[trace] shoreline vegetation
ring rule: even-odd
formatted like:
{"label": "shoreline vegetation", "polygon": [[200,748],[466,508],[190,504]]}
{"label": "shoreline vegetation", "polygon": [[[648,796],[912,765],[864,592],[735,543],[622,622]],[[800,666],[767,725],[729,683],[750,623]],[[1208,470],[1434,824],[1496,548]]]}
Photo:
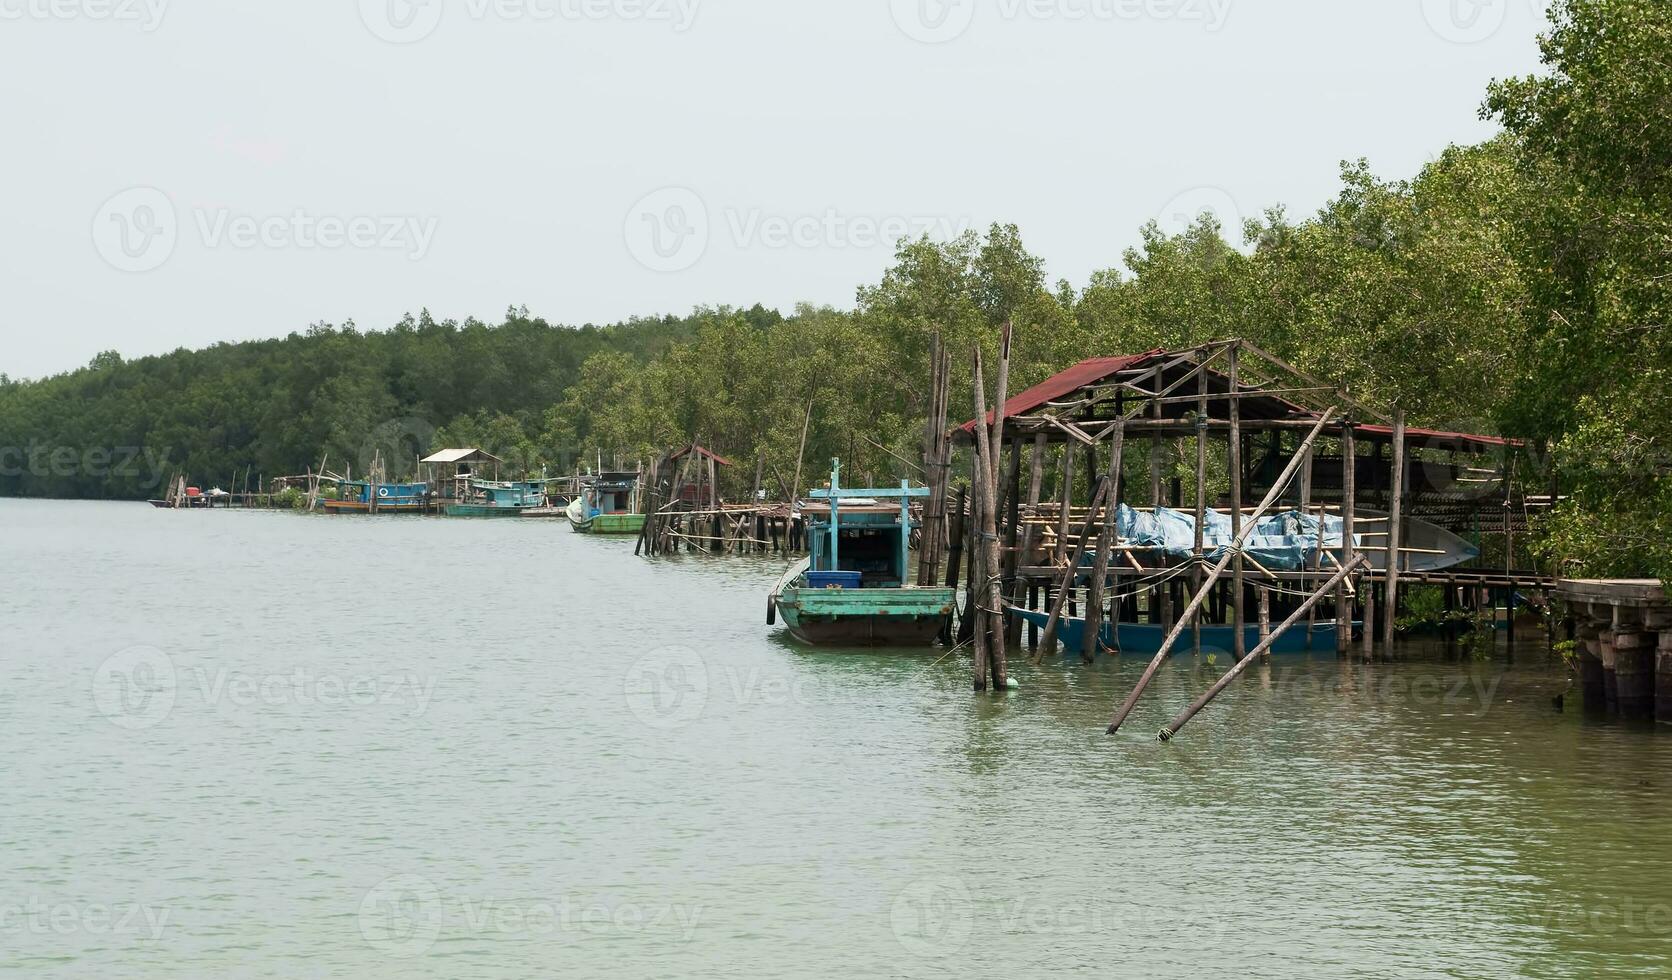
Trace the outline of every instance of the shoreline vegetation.
{"label": "shoreline vegetation", "polygon": [[[859,287],[852,310],[803,305],[786,314],[757,305],[570,328],[512,309],[499,324],[409,315],[386,331],[320,322],[286,337],[127,360],[107,351],[80,370],[29,382],[0,376],[0,496],[143,499],[176,470],[206,481],[301,472],[321,460],[409,460],[437,445],[479,445],[527,473],[643,457],[691,440],[792,472],[811,404],[805,459],[843,458],[846,469],[876,482],[912,477],[930,404],[929,343],[937,330],[952,350],[980,343],[996,354],[1001,323],[1013,322],[1018,342],[1011,394],[1081,359],[1243,336],[1376,406],[1400,406],[1414,425],[1504,434],[1526,443],[1511,462],[1518,481],[1565,498],[1538,527],[1534,544],[1553,572],[1672,578],[1672,203],[1672,6],[1661,0],[1556,0],[1542,44],[1544,72],[1491,84],[1479,111],[1502,131],[1481,145],[1449,147],[1409,180],[1378,177],[1364,160],[1342,165],[1340,192],[1315,215],[1296,219],[1277,206],[1239,229],[1221,228],[1208,213],[1177,235],[1149,225],[1118,268],[1096,273],[1082,286],[1052,280],[1013,224],[944,241],[904,240],[880,281]],[[951,417],[972,417],[969,379],[952,384]]]}

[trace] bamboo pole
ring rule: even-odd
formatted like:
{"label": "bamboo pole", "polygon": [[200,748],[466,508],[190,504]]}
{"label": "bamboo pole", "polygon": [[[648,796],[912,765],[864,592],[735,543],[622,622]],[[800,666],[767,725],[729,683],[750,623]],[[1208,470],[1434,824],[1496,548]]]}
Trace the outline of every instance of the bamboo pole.
{"label": "bamboo pole", "polygon": [[1001,331],[1000,356],[993,408],[994,418],[988,448],[994,455],[988,458],[990,485],[986,499],[987,511],[984,517],[984,535],[986,539],[990,628],[992,633],[990,651],[990,671],[995,689],[1003,690],[1008,687],[1005,618],[1001,580],[993,573],[1000,569],[1000,548],[996,525],[997,517],[998,461],[996,455],[1002,445],[1007,406],[1012,340],[1012,324],[1007,320]]}
{"label": "bamboo pole", "polygon": [[1352,562],[1338,569],[1331,578],[1317,589],[1268,637],[1264,638],[1257,648],[1238,662],[1206,692],[1169,722],[1160,732],[1160,741],[1170,741],[1184,726],[1232,683],[1257,659],[1269,655],[1270,647],[1303,616],[1308,614],[1327,593],[1337,588],[1365,559],[1360,555]]}
{"label": "bamboo pole", "polygon": [[804,458],[811,418],[816,398],[810,396],[800,437],[795,473],[790,488],[791,499],[790,503],[793,508],[800,493],[800,480],[803,469]]}
{"label": "bamboo pole", "polygon": [[[1107,730],[1107,734],[1115,734],[1128,716],[1154,675],[1165,661],[1182,632],[1182,625],[1175,625],[1125,701],[1117,710]],[[1224,573],[1241,551],[1243,543],[1241,537],[1234,539],[1231,546],[1193,599],[1185,614],[1186,621],[1193,616]],[[1291,459],[1256,511],[1250,523],[1256,523],[1268,508],[1277,500],[1292,478],[1299,464],[1298,456]],[[1301,452],[1308,451],[1319,435],[1335,416],[1335,408],[1329,408],[1319,419],[1301,447]]]}
{"label": "bamboo pole", "polygon": [[931,339],[931,383],[930,402],[924,440],[924,473],[930,492],[925,504],[920,539],[918,583],[931,583],[938,568],[945,535],[945,498],[948,482],[942,447],[946,437],[945,427],[947,373],[940,335],[936,330]]}
{"label": "bamboo pole", "polygon": [[974,624],[974,656],[972,666],[973,690],[980,692],[987,690],[990,641],[987,618],[984,614],[982,597],[988,593],[987,582],[991,574],[986,543],[990,508],[986,507],[989,491],[994,484],[989,475],[994,467],[990,458],[989,431],[985,422],[987,414],[983,365],[980,347],[977,343],[973,351],[974,407],[978,423],[975,429],[976,446],[972,456],[972,506],[975,519],[972,531],[971,566],[972,574],[970,594],[971,618]]}
{"label": "bamboo pole", "polygon": [[[1087,594],[1081,652],[1083,663],[1093,663],[1100,646],[1102,628],[1104,587],[1109,568],[1111,552],[1116,543],[1120,489],[1119,483],[1123,456],[1125,433],[1124,425],[1118,423],[1113,434],[1110,464],[1104,480],[1109,489],[1092,575]],[[1118,642],[1119,606],[1111,614],[1114,623]]]}

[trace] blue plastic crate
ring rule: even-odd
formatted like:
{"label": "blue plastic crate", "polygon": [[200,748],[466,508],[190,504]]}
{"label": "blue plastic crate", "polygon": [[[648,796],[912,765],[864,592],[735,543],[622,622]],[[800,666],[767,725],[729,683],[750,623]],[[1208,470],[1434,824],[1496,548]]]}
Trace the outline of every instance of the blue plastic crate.
{"label": "blue plastic crate", "polygon": [[808,571],[807,576],[809,588],[820,589],[834,588],[845,589],[857,589],[861,587],[862,581],[862,573],[857,571]]}

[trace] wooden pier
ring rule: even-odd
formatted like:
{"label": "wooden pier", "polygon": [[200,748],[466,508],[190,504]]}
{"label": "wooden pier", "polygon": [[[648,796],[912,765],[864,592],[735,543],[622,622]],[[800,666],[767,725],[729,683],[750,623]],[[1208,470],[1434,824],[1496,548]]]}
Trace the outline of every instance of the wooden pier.
{"label": "wooden pier", "polygon": [[1652,719],[1672,724],[1672,602],[1661,582],[1654,580],[1562,580],[1555,585],[1555,595],[1565,603],[1573,615],[1581,692],[1585,709],[1632,719]]}

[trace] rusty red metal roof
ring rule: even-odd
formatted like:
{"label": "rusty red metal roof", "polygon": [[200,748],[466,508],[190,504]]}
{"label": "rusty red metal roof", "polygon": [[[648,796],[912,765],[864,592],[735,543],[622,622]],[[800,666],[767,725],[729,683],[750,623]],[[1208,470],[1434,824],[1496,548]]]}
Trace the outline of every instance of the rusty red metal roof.
{"label": "rusty red metal roof", "polygon": [[[1154,358],[1168,356],[1169,351],[1158,349],[1134,355],[1089,358],[1010,398],[1006,404],[1006,417],[1012,417],[1032,412],[1051,402],[1066,398],[1081,388],[1099,383],[1122,371],[1141,366]],[[1483,451],[1524,445],[1521,441],[1494,436],[1445,431],[1415,427],[1407,427],[1406,442],[1429,448],[1465,451]],[[1364,424],[1357,426],[1358,433],[1390,439],[1394,431],[1390,426]],[[1278,396],[1264,396],[1300,415],[1317,414]],[[974,433],[976,421],[972,419],[958,428],[965,435]],[[990,409],[985,420],[990,425],[994,416]]]}
{"label": "rusty red metal roof", "polygon": [[[1153,350],[1142,354],[1087,359],[1008,399],[1004,410],[1007,417],[1025,414],[1070,394],[1083,387],[1100,382],[1117,373],[1139,365],[1165,351]],[[965,433],[973,433],[978,420],[971,419],[959,428]],[[990,425],[993,419],[993,411],[989,409],[985,422]]]}

